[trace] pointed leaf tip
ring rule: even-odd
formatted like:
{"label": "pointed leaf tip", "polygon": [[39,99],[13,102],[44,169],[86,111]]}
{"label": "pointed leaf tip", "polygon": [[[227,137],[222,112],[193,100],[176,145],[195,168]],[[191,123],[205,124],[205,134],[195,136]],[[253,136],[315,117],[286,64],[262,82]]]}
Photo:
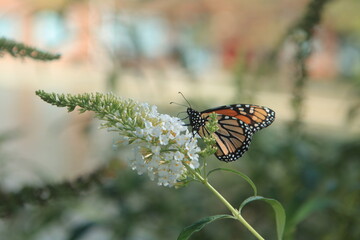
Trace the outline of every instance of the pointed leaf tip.
{"label": "pointed leaf tip", "polygon": [[189,239],[192,234],[199,231],[208,224],[216,220],[226,218],[233,218],[233,216],[229,215],[213,215],[215,216],[211,216],[203,218],[193,224],[189,226],[184,228],[178,237],[177,240],[185,240]]}
{"label": "pointed leaf tip", "polygon": [[276,226],[278,239],[279,240],[283,239],[284,230],[285,228],[286,218],[286,214],[284,209],[280,202],[274,199],[262,197],[263,196],[253,196],[255,197],[250,197],[244,200],[240,206],[239,209],[241,215],[241,211],[245,205],[249,203],[254,201],[259,200],[263,201],[267,203],[273,208],[275,215]]}
{"label": "pointed leaf tip", "polygon": [[212,170],[206,175],[208,176],[214,172],[217,171],[224,171],[231,172],[236,174],[245,180],[252,188],[255,196],[257,195],[257,190],[256,186],[252,180],[246,174],[242,173],[242,172],[227,168],[217,168]]}

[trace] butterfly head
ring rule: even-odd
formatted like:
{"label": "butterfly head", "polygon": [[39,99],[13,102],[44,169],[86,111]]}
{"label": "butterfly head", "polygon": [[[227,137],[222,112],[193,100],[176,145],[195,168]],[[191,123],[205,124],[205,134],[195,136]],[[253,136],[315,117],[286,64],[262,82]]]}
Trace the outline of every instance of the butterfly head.
{"label": "butterfly head", "polygon": [[205,125],[205,119],[202,118],[200,112],[197,111],[189,107],[188,109],[187,107],[187,113],[189,117],[190,125],[191,126],[194,133],[197,133],[199,131],[200,127]]}

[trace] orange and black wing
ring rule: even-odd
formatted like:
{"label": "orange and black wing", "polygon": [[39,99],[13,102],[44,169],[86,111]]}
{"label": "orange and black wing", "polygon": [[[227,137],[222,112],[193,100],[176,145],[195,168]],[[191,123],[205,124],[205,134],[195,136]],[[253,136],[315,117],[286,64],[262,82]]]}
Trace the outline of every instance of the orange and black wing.
{"label": "orange and black wing", "polygon": [[[239,158],[248,150],[251,140],[252,135],[253,133],[249,127],[240,120],[236,118],[222,115],[218,115],[218,124],[219,130],[212,134],[214,138],[215,138],[218,150],[215,152],[215,156],[220,160],[227,162],[234,161]],[[198,132],[201,138],[209,134],[205,126],[201,126]]]}
{"label": "orange and black wing", "polygon": [[270,125],[274,121],[275,117],[275,112],[269,108],[256,105],[248,104],[234,104],[232,105],[228,105],[206,110],[206,111],[201,112],[201,116],[206,118],[207,115],[213,112],[217,113],[217,114],[235,118],[238,119],[250,127],[249,128],[254,132],[255,132]]}
{"label": "orange and black wing", "polygon": [[[215,154],[218,159],[227,162],[234,161],[242,156],[248,149],[251,142],[252,135],[257,131],[270,125],[274,121],[275,115],[274,111],[268,108],[255,105],[241,104],[234,105],[224,106],[201,112],[201,117],[207,121],[209,114],[214,112],[218,114],[217,119],[218,120],[219,130],[213,134],[217,144],[218,149]],[[200,127],[198,132],[201,137],[208,135],[209,134],[204,125]]]}

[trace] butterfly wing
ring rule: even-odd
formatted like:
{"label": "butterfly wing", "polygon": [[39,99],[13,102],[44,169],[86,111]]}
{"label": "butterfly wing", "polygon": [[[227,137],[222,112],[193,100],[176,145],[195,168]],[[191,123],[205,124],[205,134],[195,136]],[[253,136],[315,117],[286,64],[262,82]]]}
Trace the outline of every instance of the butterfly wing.
{"label": "butterfly wing", "polygon": [[[212,134],[216,142],[218,150],[215,152],[215,156],[220,160],[227,162],[234,161],[239,158],[248,150],[251,140],[253,133],[249,127],[240,120],[233,117],[229,117],[221,115],[218,115],[218,120],[219,130]],[[198,132],[201,137],[209,135],[209,133],[205,126],[201,126]]]}
{"label": "butterfly wing", "polygon": [[275,112],[269,108],[261,106],[249,104],[235,104],[231,105],[227,105],[211,109],[201,112],[202,116],[206,117],[207,114],[214,112],[220,115],[228,116],[230,117],[234,117],[240,120],[246,124],[254,132],[255,132],[270,125],[274,121],[275,117]]}
{"label": "butterfly wing", "polygon": [[[215,154],[218,159],[226,162],[233,161],[241,157],[248,149],[251,142],[252,135],[257,131],[270,125],[275,120],[275,112],[268,108],[255,105],[245,104],[236,104],[232,105],[223,106],[211,109],[201,112],[201,118],[207,120],[209,115],[214,112],[218,114],[217,118],[219,126],[219,130],[213,134],[217,144],[218,149]],[[201,137],[203,137],[209,134],[204,125],[200,127],[198,132]]]}

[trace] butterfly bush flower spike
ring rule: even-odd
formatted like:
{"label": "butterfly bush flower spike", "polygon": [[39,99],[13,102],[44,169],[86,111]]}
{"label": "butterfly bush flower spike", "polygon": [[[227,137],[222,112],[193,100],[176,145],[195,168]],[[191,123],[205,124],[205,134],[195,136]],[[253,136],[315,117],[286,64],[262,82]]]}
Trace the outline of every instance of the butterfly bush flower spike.
{"label": "butterfly bush flower spike", "polygon": [[82,113],[86,111],[91,111],[95,112],[98,119],[103,120],[102,128],[106,128],[110,131],[118,133],[118,138],[114,146],[125,145],[132,145],[134,153],[132,158],[128,160],[131,168],[141,174],[147,173],[151,180],[157,181],[159,185],[171,187],[176,185],[190,175],[189,170],[199,168],[199,161],[198,163],[200,149],[197,145],[197,141],[187,129],[182,121],[178,118],[163,114],[158,113],[156,106],[152,106],[146,103],[139,103],[131,99],[124,99],[111,94],[92,93],[78,94],[79,95],[47,93],[41,90],[35,92],[40,98],[49,103],[61,107],[67,107],[69,112],[73,111],[77,109]]}
{"label": "butterfly bush flower spike", "polygon": [[[172,187],[186,175],[187,170],[184,163],[194,169],[199,168],[198,155],[200,149],[197,145],[197,141],[187,129],[179,118],[174,117],[164,114],[159,114],[157,110],[156,106],[151,106],[147,104],[137,104],[132,111],[133,115],[131,120],[122,115],[128,112],[119,112],[113,117],[119,121],[114,127],[108,128],[119,133],[121,139],[116,143],[119,145],[126,145],[130,143],[136,144],[133,157],[128,160],[132,169],[137,171],[139,175],[147,173],[151,180],[157,180],[159,185]],[[127,119],[127,121],[123,121],[122,119]]]}

